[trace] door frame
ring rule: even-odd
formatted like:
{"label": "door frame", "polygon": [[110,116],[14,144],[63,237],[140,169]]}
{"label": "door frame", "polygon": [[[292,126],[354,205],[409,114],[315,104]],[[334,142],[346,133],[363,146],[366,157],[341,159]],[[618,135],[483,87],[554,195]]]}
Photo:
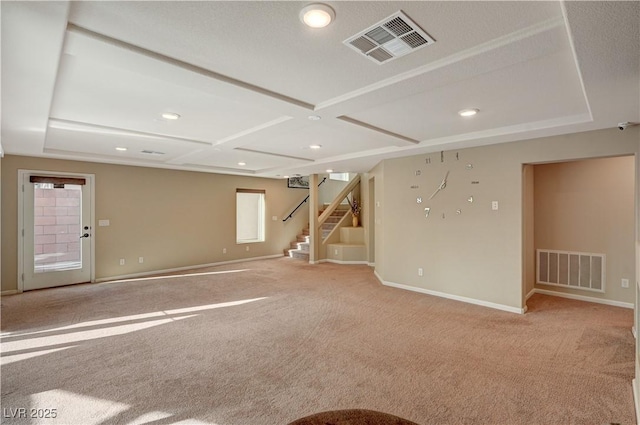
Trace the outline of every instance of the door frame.
{"label": "door frame", "polygon": [[80,177],[86,179],[86,184],[89,185],[91,191],[90,208],[90,223],[92,235],[90,239],[90,250],[91,252],[89,264],[90,272],[90,282],[95,284],[95,174],[76,173],[36,170],[18,169],[18,206],[18,226],[17,230],[18,244],[18,261],[17,292],[21,294],[24,290],[24,269],[25,265],[24,252],[24,191],[23,187],[25,176],[31,174],[36,174],[44,176],[59,177]]}

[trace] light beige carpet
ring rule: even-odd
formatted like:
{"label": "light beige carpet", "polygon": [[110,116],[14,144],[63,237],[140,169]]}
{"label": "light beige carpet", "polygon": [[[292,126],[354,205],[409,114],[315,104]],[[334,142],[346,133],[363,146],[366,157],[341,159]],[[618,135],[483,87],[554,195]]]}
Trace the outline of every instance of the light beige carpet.
{"label": "light beige carpet", "polygon": [[[388,413],[421,424],[635,424],[631,383],[634,374],[632,324],[633,310],[537,295],[529,299],[529,313],[518,315],[382,286],[367,266],[311,265],[284,257],[274,260],[249,262],[196,271],[197,275],[104,284],[81,285],[2,297],[2,396],[3,424],[175,424],[258,425],[285,424],[321,411],[363,409]],[[12,409],[26,409],[27,414],[43,415],[55,409],[56,419],[20,419]]]}

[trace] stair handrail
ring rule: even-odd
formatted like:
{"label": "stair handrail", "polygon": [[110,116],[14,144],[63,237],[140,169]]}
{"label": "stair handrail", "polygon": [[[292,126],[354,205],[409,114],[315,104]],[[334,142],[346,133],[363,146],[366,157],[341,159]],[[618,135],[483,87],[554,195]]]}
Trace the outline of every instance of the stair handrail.
{"label": "stair handrail", "polygon": [[[303,201],[301,201],[298,205],[287,217],[283,219],[283,222],[285,222],[289,219],[292,218],[293,214],[305,203],[307,202],[310,196],[310,194],[306,196]],[[324,177],[322,181],[318,184],[318,188],[319,187],[326,181],[327,177]]]}
{"label": "stair handrail", "polygon": [[360,183],[360,175],[358,174],[354,179],[350,181],[348,185],[344,187],[342,191],[340,192],[318,218],[318,226],[321,226],[329,217],[346,196]]}

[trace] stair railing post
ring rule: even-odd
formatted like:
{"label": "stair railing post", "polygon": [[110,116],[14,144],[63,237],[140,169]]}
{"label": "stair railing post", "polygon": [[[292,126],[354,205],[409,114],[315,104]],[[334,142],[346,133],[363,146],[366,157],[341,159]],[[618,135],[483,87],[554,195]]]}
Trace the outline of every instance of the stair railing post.
{"label": "stair railing post", "polygon": [[320,259],[319,252],[319,217],[318,213],[319,209],[319,201],[318,178],[317,174],[310,175],[309,190],[309,231],[310,235],[309,254],[309,264],[315,264]]}

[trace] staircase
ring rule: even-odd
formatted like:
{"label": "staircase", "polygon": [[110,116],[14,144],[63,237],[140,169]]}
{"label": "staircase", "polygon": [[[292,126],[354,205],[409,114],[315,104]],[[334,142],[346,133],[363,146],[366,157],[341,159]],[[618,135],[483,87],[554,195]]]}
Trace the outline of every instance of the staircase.
{"label": "staircase", "polygon": [[[284,250],[284,255],[289,257],[309,261],[309,225],[307,225],[297,237],[296,241],[291,242],[290,248]],[[343,205],[339,205],[336,209],[322,225],[322,239],[326,238],[327,236],[339,222],[349,211],[349,205],[345,204]],[[327,205],[325,205],[322,211],[319,212],[319,215],[326,209]]]}

